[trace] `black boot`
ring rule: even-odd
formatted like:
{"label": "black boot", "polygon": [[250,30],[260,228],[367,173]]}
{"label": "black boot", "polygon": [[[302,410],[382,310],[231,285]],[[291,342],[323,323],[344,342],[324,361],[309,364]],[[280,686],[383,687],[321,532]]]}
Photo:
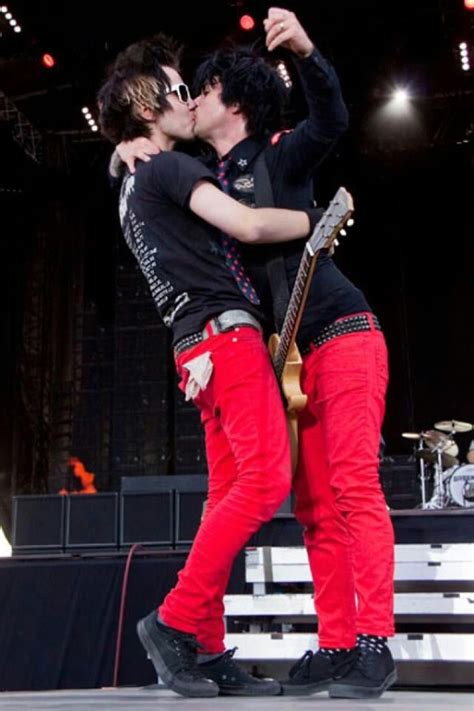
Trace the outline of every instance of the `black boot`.
{"label": "black boot", "polygon": [[219,686],[219,695],[240,696],[273,696],[281,693],[281,689],[280,685],[276,680],[270,679],[259,679],[250,675],[233,660],[233,656],[237,648],[226,651],[220,656],[209,661],[203,662],[199,664],[199,668],[205,676],[215,682]]}
{"label": "black boot", "polygon": [[327,690],[332,680],[346,671],[354,661],[355,650],[340,650],[329,653],[325,651],[312,652],[308,650],[302,657],[290,670],[288,679],[281,682],[284,695],[308,695]]}
{"label": "black boot", "polygon": [[357,649],[357,657],[353,665],[348,672],[332,682],[329,688],[329,695],[333,698],[377,698],[397,680],[396,668],[385,638],[368,635],[359,635]]}
{"label": "black boot", "polygon": [[202,673],[197,664],[197,641],[193,635],[186,634],[158,622],[156,612],[154,611],[138,622],[137,627],[138,636],[155,668],[158,675],[169,688],[181,695],[191,697],[216,697],[219,692],[219,687]]}

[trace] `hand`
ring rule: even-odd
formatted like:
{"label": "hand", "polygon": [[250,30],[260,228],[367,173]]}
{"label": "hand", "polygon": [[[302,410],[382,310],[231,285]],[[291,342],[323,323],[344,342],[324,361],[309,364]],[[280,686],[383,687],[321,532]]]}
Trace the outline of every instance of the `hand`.
{"label": "hand", "polygon": [[267,18],[264,21],[264,27],[266,34],[266,44],[268,51],[272,51],[279,46],[288,49],[301,57],[309,56],[314,49],[314,45],[308,36],[306,32],[293,12],[281,8],[273,7],[268,10]]}
{"label": "hand", "polygon": [[151,156],[160,153],[160,150],[152,141],[145,137],[139,137],[130,141],[123,141],[116,146],[116,150],[121,160],[125,163],[132,174],[135,172],[135,163],[137,159],[147,162],[150,160]]}

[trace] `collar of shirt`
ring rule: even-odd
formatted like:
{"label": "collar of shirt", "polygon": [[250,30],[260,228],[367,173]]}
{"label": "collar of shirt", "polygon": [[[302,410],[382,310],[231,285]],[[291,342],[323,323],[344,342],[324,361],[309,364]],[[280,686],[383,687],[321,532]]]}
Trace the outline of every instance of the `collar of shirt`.
{"label": "collar of shirt", "polygon": [[238,168],[240,172],[245,172],[258,154],[265,145],[266,141],[262,141],[252,137],[247,137],[234,146],[226,155],[219,159],[214,150],[204,158],[205,165],[212,170],[216,167],[221,160],[229,160]]}

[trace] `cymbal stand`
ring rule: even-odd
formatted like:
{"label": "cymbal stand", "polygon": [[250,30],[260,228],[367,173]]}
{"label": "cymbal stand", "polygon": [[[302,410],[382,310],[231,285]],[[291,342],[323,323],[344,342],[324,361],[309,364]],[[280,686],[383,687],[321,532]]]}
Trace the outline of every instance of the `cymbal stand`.
{"label": "cymbal stand", "polygon": [[444,444],[441,440],[432,451],[436,451],[436,463],[434,467],[435,496],[431,498],[436,500],[436,508],[445,508],[446,500],[444,489],[443,476],[442,455]]}
{"label": "cymbal stand", "polygon": [[[422,457],[420,455],[419,459],[420,471],[421,497],[422,498],[421,505],[422,509],[424,509],[426,505],[426,480],[425,463]],[[425,445],[424,446],[424,441],[422,436],[419,440],[418,450],[423,450]]]}

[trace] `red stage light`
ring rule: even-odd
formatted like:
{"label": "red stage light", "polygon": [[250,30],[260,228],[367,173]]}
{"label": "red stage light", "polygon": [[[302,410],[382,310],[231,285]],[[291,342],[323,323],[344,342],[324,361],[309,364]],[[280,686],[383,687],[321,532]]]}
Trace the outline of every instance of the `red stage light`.
{"label": "red stage light", "polygon": [[242,15],[239,22],[241,28],[246,31],[249,31],[255,28],[255,21],[253,17],[249,15]]}
{"label": "red stage light", "polygon": [[56,63],[54,57],[50,54],[46,53],[42,56],[42,60],[43,65],[47,68],[52,68],[54,67]]}
{"label": "red stage light", "polygon": [[464,5],[466,9],[470,10],[474,10],[474,0],[464,0]]}

